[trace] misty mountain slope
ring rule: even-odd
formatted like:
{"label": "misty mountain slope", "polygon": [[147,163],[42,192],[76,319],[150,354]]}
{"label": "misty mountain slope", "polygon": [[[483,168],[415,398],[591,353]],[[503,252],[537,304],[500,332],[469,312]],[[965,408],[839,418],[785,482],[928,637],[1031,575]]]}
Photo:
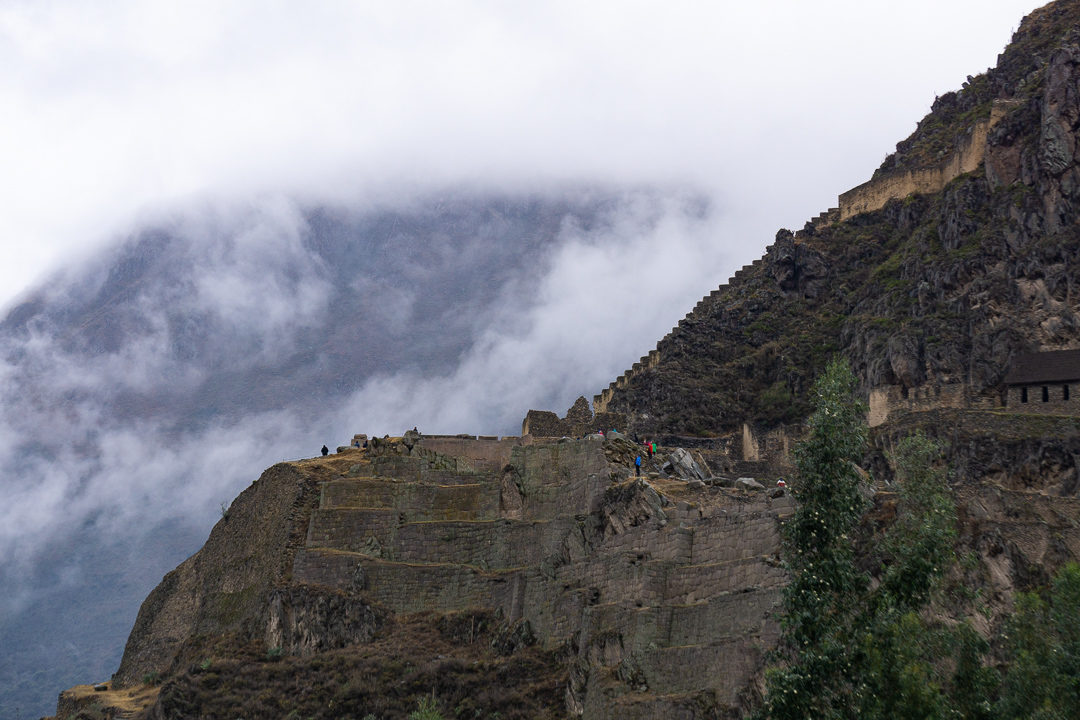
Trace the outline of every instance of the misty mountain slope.
{"label": "misty mountain slope", "polygon": [[[527,406],[570,402],[591,380],[615,371],[629,346],[655,334],[682,305],[708,285],[714,266],[700,262],[679,286],[659,285],[583,317],[576,316],[596,288],[623,283],[626,268],[662,245],[674,266],[699,253],[712,237],[712,220],[698,199],[647,191],[582,190],[514,195],[449,193],[381,207],[306,207],[286,199],[190,208],[147,225],[122,242],[63,270],[9,311],[0,324],[0,479],[7,498],[0,521],[0,582],[5,588],[0,636],[13,650],[0,664],[0,715],[49,710],[57,687],[71,683],[88,670],[105,676],[115,664],[140,598],[166,571],[196,549],[224,503],[265,466],[344,442],[355,431],[398,432],[417,423],[434,431],[514,433]],[[478,385],[502,385],[503,395],[478,409],[466,400]],[[537,372],[541,365],[561,365],[558,373]]]}
{"label": "misty mountain slope", "polygon": [[[101,395],[121,417],[156,416],[189,417],[194,410],[225,413],[258,411],[284,405],[272,386],[277,377],[287,376],[297,401],[315,403],[357,388],[368,375],[408,368],[427,374],[451,365],[492,312],[491,305],[507,282],[519,282],[527,294],[544,268],[544,252],[569,218],[584,228],[596,223],[600,208],[583,203],[498,200],[482,203],[462,199],[418,212],[385,210],[356,218],[324,209],[277,217],[265,211],[246,218],[220,218],[206,226],[144,231],[101,261],[96,273],[14,308],[0,328],[10,338],[8,359],[21,382],[60,368],[32,355],[31,340],[43,336],[55,339],[64,356],[90,360],[119,384],[119,395],[111,387]],[[72,380],[74,387],[90,393],[88,384]]]}

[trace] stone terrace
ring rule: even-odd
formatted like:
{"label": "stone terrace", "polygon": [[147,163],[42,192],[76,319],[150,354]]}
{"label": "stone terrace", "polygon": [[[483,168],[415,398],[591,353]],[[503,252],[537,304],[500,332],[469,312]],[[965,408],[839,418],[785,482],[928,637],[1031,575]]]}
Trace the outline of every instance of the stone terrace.
{"label": "stone terrace", "polygon": [[[567,697],[569,707],[590,718],[673,717],[701,700],[733,708],[761,665],[762,654],[775,644],[778,628],[774,619],[785,578],[778,564],[778,517],[791,509],[786,500],[716,488],[690,491],[683,482],[663,479],[650,483],[629,479],[629,469],[607,462],[603,440],[564,441],[550,444],[476,440],[477,448],[459,437],[405,446],[386,442],[366,453],[359,450],[347,476],[322,482],[320,504],[312,515],[305,546],[294,559],[293,582],[321,585],[363,595],[397,613],[494,607],[510,622],[526,620],[541,643],[576,647],[578,657]],[[461,453],[456,457],[432,450],[432,446]]]}

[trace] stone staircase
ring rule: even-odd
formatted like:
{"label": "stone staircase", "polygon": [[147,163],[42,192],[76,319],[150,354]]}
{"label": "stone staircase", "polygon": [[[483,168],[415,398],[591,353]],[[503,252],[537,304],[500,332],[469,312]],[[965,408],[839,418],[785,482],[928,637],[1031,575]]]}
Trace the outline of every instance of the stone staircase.
{"label": "stone staircase", "polygon": [[[679,337],[688,330],[695,316],[715,305],[723,297],[739,287],[751,271],[759,267],[765,257],[757,259],[738,270],[729,280],[703,297],[657,344],[656,348],[641,358],[600,393],[593,397],[593,410],[597,413],[606,412],[615,392],[626,387],[634,376],[645,370],[656,367],[660,362],[665,347],[675,338]],[[766,248],[766,256],[772,246]]]}
{"label": "stone staircase", "polygon": [[762,653],[775,643],[777,628],[772,618],[785,578],[774,559],[778,546],[776,511],[767,497],[727,502],[721,490],[707,490],[715,503],[672,502],[661,510],[661,498],[648,484],[621,481],[628,470],[608,465],[602,440],[587,440],[515,447],[505,472],[477,472],[463,462],[455,469],[432,469],[429,460],[397,456],[376,459],[353,476],[324,481],[303,548],[294,558],[293,581],[359,593],[399,614],[484,607],[499,610],[507,621],[527,620],[541,643],[576,647],[584,674],[571,684],[570,699],[588,718],[660,717],[658,708],[689,707],[703,694],[724,705],[733,705],[761,662]]}

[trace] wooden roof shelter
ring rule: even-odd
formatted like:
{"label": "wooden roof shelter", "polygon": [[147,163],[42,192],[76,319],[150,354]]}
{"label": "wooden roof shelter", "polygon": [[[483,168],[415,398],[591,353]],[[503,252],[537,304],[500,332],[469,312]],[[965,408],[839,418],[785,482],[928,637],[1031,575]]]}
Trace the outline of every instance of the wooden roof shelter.
{"label": "wooden roof shelter", "polygon": [[1016,358],[1004,381],[1008,385],[1018,385],[1080,381],[1080,350],[1062,350],[1023,354]]}

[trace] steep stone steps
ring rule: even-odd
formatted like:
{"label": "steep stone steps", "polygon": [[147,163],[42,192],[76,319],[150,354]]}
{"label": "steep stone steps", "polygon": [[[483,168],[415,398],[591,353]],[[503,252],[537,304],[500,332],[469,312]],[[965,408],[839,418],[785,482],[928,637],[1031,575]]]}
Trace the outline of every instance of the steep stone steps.
{"label": "steep stone steps", "polygon": [[356,477],[328,481],[323,484],[319,509],[361,508],[375,508],[397,509],[416,519],[476,520],[497,518],[499,511],[500,489],[494,481],[465,484],[442,485],[416,481],[408,482],[385,478]]}
{"label": "steep stone steps", "polygon": [[[592,399],[594,412],[605,412],[616,391],[625,388],[633,378],[644,368],[652,368],[659,364],[665,347],[675,338],[682,337],[690,325],[717,303],[717,298],[735,291],[744,283],[744,279],[750,271],[761,267],[764,257],[755,260],[736,271],[727,281],[703,297],[695,305],[657,344],[655,349],[651,351],[614,380],[603,390]],[[770,245],[766,250],[766,256],[773,246]]]}

